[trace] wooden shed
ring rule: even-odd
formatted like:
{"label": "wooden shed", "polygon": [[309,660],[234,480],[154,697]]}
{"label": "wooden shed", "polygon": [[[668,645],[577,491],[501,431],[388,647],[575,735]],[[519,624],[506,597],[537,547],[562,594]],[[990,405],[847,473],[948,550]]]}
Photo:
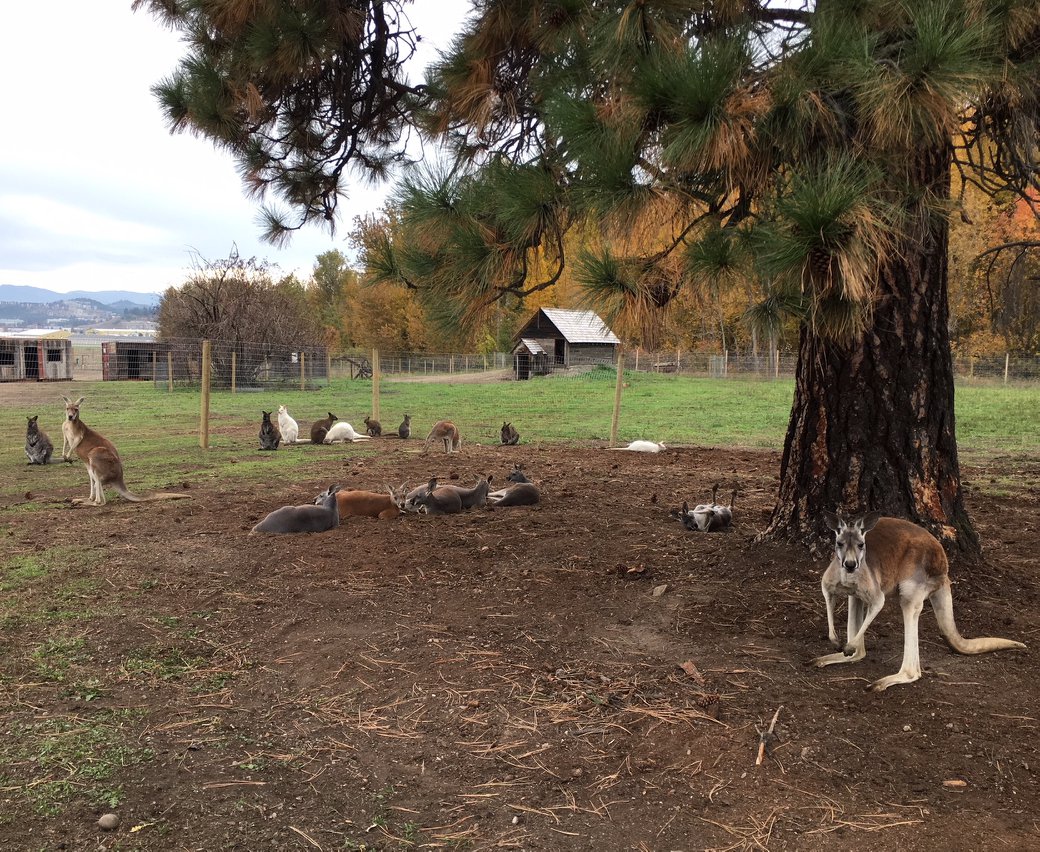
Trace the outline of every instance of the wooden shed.
{"label": "wooden shed", "polygon": [[585,364],[611,364],[615,362],[620,341],[595,312],[552,308],[543,308],[538,310],[514,337],[513,356],[515,378],[521,380],[538,375],[545,375],[556,369]]}
{"label": "wooden shed", "polygon": [[168,347],[149,339],[106,341],[102,343],[102,380],[151,380],[156,377],[159,367],[158,361],[165,361]]}
{"label": "wooden shed", "polygon": [[0,337],[0,381],[56,381],[72,379],[72,344],[69,338],[19,336]]}

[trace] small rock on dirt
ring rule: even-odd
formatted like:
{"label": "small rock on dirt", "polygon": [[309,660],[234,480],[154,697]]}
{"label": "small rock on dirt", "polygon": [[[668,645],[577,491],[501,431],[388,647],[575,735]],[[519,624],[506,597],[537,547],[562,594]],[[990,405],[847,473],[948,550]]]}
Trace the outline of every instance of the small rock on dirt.
{"label": "small rock on dirt", "polygon": [[652,592],[652,596],[655,598],[662,596],[669,588],[667,584],[662,584],[655,587]]}
{"label": "small rock on dirt", "polygon": [[119,827],[120,819],[118,815],[113,813],[106,813],[99,818],[97,823],[100,829],[107,831],[112,831]]}

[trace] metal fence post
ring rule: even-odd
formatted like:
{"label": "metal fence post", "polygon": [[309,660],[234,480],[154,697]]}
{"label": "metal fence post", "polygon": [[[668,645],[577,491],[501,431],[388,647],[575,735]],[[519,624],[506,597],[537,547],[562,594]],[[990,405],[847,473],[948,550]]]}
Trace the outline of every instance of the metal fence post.
{"label": "metal fence post", "polygon": [[237,392],[236,385],[236,381],[237,377],[236,373],[237,367],[237,351],[233,350],[231,354],[231,375],[230,379],[231,387],[231,393],[234,394]]}

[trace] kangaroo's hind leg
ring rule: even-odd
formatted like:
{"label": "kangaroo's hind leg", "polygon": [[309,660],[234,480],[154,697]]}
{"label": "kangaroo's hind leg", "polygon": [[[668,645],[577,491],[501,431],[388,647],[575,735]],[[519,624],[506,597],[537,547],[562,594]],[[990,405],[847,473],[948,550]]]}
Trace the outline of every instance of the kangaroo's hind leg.
{"label": "kangaroo's hind leg", "polygon": [[909,595],[901,597],[901,605],[904,623],[904,650],[901,668],[896,674],[884,677],[874,682],[869,688],[873,691],[883,691],[894,685],[914,682],[922,676],[919,647],[919,620],[928,592],[925,588],[915,585]]}

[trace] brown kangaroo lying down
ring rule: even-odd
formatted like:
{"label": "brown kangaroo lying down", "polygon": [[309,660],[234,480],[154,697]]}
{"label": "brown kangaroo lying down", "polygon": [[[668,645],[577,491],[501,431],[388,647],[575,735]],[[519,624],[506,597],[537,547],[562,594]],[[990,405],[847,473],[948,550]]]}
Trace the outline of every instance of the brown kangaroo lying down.
{"label": "brown kangaroo lying down", "polygon": [[104,488],[110,485],[125,499],[134,502],[146,502],[167,499],[188,499],[190,494],[160,492],[148,495],[137,495],[129,491],[124,483],[122,462],[114,444],[84,424],[80,418],[80,404],[84,401],[82,396],[75,403],[64,396],[66,417],[62,427],[63,437],[63,458],[68,461],[73,451],[86,465],[90,482],[90,494],[88,499],[75,501],[101,506],[106,503]]}

